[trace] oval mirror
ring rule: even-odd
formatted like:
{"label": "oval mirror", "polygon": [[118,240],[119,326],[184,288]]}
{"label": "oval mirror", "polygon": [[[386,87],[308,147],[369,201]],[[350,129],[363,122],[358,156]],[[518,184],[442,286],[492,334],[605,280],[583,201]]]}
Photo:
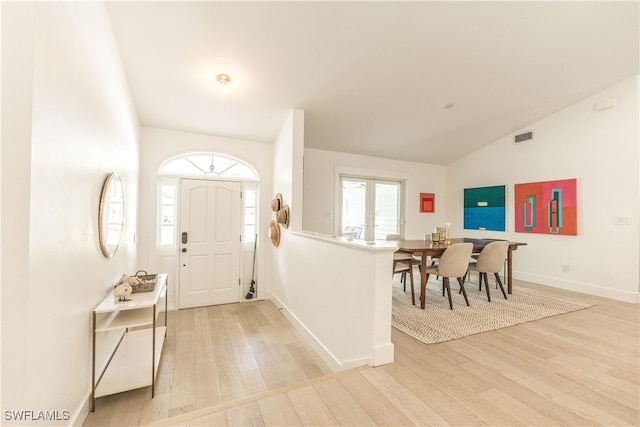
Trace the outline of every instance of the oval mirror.
{"label": "oval mirror", "polygon": [[99,217],[99,237],[101,249],[103,253],[107,258],[111,258],[116,252],[119,245],[124,224],[124,196],[122,184],[120,178],[117,173],[111,173],[106,179],[103,186],[100,202]]}

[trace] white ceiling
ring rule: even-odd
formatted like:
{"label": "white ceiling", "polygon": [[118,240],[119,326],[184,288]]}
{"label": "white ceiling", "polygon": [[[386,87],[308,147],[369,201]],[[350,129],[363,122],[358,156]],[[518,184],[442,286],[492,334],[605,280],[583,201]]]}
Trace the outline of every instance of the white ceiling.
{"label": "white ceiling", "polygon": [[[292,107],[305,110],[305,146],[396,159],[445,164],[512,133],[583,98],[639,72],[639,1],[615,2],[323,2],[148,2],[107,2],[107,8],[142,125],[272,143]],[[214,78],[218,73],[230,74],[232,81],[227,92],[222,94]]]}

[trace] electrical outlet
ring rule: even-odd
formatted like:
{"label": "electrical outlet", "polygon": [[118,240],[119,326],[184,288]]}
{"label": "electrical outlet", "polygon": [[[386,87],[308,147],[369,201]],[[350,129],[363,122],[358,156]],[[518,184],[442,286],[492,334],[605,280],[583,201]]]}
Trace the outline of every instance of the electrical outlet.
{"label": "electrical outlet", "polygon": [[562,265],[561,267],[562,273],[569,273],[570,269],[570,266],[568,265]]}
{"label": "electrical outlet", "polygon": [[613,225],[630,225],[631,219],[630,217],[622,216],[614,216],[613,219]]}

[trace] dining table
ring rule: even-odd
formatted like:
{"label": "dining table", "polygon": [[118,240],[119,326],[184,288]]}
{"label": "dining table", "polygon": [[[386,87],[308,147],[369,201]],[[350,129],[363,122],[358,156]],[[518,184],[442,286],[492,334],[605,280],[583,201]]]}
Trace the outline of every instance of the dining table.
{"label": "dining table", "polygon": [[[492,242],[505,239],[490,239],[468,238],[465,237],[461,238],[453,238],[439,242],[435,242],[427,239],[419,240],[398,240],[394,242],[398,245],[398,250],[413,253],[413,255],[421,258],[421,288],[420,303],[421,309],[425,308],[426,283],[427,279],[426,269],[428,257],[440,257],[448,247],[454,244],[461,243],[473,243],[473,248],[472,253],[480,253],[485,246]],[[528,245],[527,243],[510,241],[507,254],[507,275],[506,280],[508,293],[512,295],[512,252],[516,250],[520,246]]]}

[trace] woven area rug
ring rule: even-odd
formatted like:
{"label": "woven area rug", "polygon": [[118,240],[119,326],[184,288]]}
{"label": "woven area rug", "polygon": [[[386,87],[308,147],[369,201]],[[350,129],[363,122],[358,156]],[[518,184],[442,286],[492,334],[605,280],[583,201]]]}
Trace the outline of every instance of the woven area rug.
{"label": "woven area rug", "polygon": [[392,326],[405,333],[425,343],[430,344],[448,341],[479,333],[511,326],[547,317],[580,310],[594,305],[577,299],[557,295],[538,290],[514,285],[512,294],[505,300],[500,290],[495,288],[495,283],[490,280],[491,302],[487,301],[485,290],[479,291],[477,282],[469,282],[465,284],[470,306],[466,306],[463,295],[458,293],[459,285],[455,279],[450,280],[454,310],[450,310],[447,297],[442,295],[442,282],[431,276],[427,285],[426,309],[419,309],[419,295],[420,291],[419,278],[416,284],[416,307],[411,304],[410,284],[407,284],[407,293],[402,290],[403,285],[396,281],[393,282]]}

